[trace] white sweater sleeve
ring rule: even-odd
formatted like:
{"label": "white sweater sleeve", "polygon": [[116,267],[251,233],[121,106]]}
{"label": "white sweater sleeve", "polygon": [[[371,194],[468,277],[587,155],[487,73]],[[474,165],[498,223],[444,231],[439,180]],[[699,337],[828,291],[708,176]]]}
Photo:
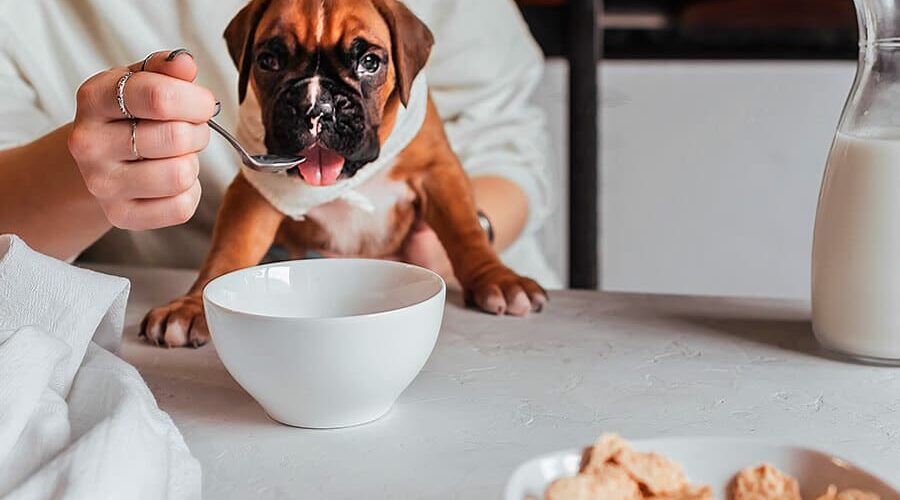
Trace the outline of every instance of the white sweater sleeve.
{"label": "white sweater sleeve", "polygon": [[529,203],[529,217],[525,231],[529,233],[539,228],[553,206],[553,187],[548,166],[548,143],[543,112],[529,101],[541,78],[543,69],[543,56],[513,0],[458,0],[440,3],[442,12],[434,12],[429,21],[436,43],[427,71],[433,98],[442,117],[451,143],[470,177],[492,175],[504,177],[516,183],[526,193]]}
{"label": "white sweater sleeve", "polygon": [[50,118],[39,105],[36,93],[32,87],[22,74],[13,57],[13,42],[5,25],[0,21],[0,150],[6,149],[29,142],[51,129],[53,125]]}

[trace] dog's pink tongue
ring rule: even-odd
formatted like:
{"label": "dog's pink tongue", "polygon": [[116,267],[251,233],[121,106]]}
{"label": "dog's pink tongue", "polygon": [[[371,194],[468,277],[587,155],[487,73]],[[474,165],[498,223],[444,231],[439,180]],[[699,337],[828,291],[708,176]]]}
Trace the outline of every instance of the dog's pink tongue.
{"label": "dog's pink tongue", "polygon": [[343,157],[336,153],[318,145],[314,145],[300,154],[306,157],[306,161],[299,166],[299,169],[304,181],[313,186],[325,186],[334,184],[340,175],[345,161]]}

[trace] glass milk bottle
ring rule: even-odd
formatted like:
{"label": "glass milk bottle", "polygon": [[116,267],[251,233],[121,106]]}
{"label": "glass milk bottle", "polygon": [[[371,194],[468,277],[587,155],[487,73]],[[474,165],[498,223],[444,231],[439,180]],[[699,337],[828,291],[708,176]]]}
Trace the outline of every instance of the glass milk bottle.
{"label": "glass milk bottle", "polygon": [[859,21],[860,47],[856,78],[843,111],[828,159],[817,209],[812,260],[812,287],[813,329],[818,340],[825,347],[863,360],[900,364],[900,0],[854,0]]}

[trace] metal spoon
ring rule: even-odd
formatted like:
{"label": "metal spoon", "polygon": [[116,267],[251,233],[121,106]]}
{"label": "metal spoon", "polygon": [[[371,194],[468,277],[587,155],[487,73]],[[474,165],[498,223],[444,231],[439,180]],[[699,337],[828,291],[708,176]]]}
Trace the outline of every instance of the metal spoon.
{"label": "metal spoon", "polygon": [[252,169],[257,171],[273,173],[285,171],[298,166],[306,161],[306,158],[301,156],[285,156],[265,154],[255,155],[250,155],[242,145],[238,142],[236,138],[213,120],[211,118],[207,124],[231,144],[241,157],[243,164]]}

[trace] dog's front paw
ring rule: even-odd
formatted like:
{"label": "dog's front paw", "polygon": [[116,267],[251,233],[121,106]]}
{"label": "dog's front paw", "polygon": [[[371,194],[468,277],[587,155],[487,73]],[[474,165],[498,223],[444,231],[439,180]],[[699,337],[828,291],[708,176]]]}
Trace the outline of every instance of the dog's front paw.
{"label": "dog's front paw", "polygon": [[209,332],[203,310],[202,298],[198,296],[186,296],[171,302],[167,305],[155,308],[148,313],[141,324],[139,336],[149,343],[163,347],[199,347],[207,343],[209,339]]}
{"label": "dog's front paw", "polygon": [[540,312],[549,301],[546,291],[532,279],[520,276],[505,267],[500,266],[482,274],[471,285],[466,287],[466,300],[469,305],[473,305],[489,313],[500,315],[526,316],[531,312]]}

